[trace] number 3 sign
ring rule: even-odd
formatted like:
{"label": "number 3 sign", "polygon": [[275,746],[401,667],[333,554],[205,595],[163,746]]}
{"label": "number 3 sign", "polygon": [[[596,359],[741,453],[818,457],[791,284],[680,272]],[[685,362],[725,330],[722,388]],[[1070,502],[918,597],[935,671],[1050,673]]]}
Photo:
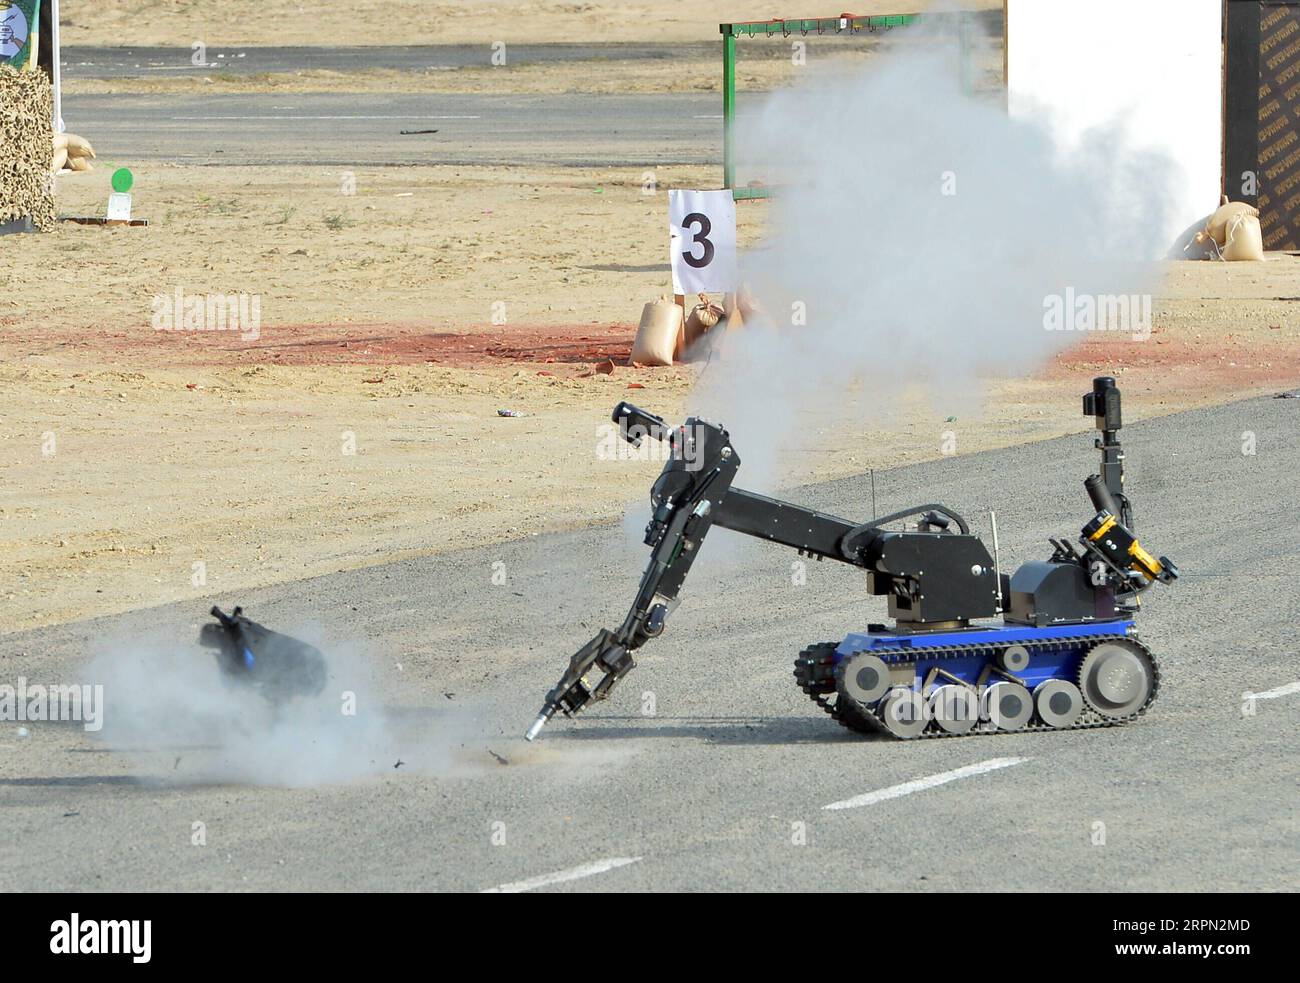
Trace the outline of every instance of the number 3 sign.
{"label": "number 3 sign", "polygon": [[731,190],[709,191],[669,190],[669,222],[671,263],[674,294],[689,295],[704,292],[730,292],[736,289],[737,266],[735,203]]}

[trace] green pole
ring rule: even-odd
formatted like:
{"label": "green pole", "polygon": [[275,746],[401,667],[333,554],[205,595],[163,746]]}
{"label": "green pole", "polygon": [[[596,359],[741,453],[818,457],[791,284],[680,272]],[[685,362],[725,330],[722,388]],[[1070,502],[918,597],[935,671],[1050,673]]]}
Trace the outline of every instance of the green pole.
{"label": "green pole", "polygon": [[724,188],[734,188],[735,179],[734,138],[735,114],[735,65],[736,41],[731,24],[724,24],[719,26],[723,36],[723,79],[724,157]]}

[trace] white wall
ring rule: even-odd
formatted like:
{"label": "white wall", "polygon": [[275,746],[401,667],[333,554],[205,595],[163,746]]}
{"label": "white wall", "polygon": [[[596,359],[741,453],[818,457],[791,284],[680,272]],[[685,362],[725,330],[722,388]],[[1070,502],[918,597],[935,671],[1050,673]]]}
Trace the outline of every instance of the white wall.
{"label": "white wall", "polygon": [[1169,180],[1169,217],[1165,225],[1171,245],[1184,229],[1208,215],[1219,203],[1222,142],[1222,0],[1007,0],[1007,65],[1009,108],[1013,116],[1041,116],[1049,122],[1063,150],[1075,146],[1089,129],[1118,121],[1126,125],[1134,150],[1162,152],[1176,163]]}

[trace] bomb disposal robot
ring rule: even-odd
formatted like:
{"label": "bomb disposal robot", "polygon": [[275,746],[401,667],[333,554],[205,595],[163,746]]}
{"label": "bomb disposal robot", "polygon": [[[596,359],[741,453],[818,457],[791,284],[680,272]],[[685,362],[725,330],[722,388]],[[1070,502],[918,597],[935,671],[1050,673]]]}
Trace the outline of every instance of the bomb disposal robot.
{"label": "bomb disposal robot", "polygon": [[[740,461],[725,428],[691,417],[678,429],[624,401],[613,412],[623,437],[636,446],[647,437],[669,442],[674,452],[651,490],[652,515],[644,537],[653,552],[632,607],[617,631],[602,631],[576,654],[525,736],[532,741],[557,710],[571,717],[591,702],[605,699],[635,664],[632,652],[661,633],[704,538],[713,525],[795,548],[803,555],[836,560],[864,569],[871,594],[886,596],[893,627],[875,624],[840,641],[811,645],[796,657],[793,674],[801,690],[839,723],[856,731],[881,731],[902,739],[1033,729],[1081,728],[1121,724],[1143,713],[1156,696],[1160,672],[1151,651],[1137,639],[1134,620],[1141,592],[1157,581],[1168,584],[1179,576],[1174,563],[1143,550],[1133,531],[1132,509],[1123,487],[1121,394],[1111,377],[1099,377],[1083,399],[1084,414],[1096,418],[1102,471],[1084,481],[1095,512],[1075,544],[1052,538],[1052,555],[1005,575],[960,514],[941,504],[925,504],[860,524],[732,487]],[[917,521],[900,530],[884,527],[911,518]]]}

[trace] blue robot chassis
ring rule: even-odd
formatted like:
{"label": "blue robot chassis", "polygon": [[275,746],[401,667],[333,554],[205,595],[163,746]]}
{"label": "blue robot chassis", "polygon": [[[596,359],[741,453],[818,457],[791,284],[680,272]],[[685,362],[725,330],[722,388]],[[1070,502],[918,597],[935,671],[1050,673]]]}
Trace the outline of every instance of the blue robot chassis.
{"label": "blue robot chassis", "polygon": [[848,635],[842,642],[810,646],[796,659],[794,675],[803,692],[842,725],[861,732],[883,732],[899,738],[938,737],[1025,730],[1097,727],[1119,724],[1144,713],[1158,692],[1159,668],[1149,650],[1137,638],[1133,620],[1042,627],[977,625],[965,629],[908,634],[873,625],[876,630]]}
{"label": "blue robot chassis", "polygon": [[883,733],[901,739],[1123,724],[1146,711],[1158,692],[1160,670],[1152,653],[1135,635],[1140,593],[1157,582],[1170,584],[1179,576],[1174,563],[1146,552],[1133,531],[1132,505],[1124,492],[1121,400],[1114,378],[1102,376],[1083,398],[1084,414],[1095,418],[1103,466],[1083,482],[1094,511],[1075,543],[1051,538],[1052,555],[1004,575],[991,553],[958,512],[940,503],[925,504],[859,523],[745,491],[732,485],[741,460],[724,428],[694,417],[677,428],[627,403],[619,403],[613,418],[633,446],[648,438],[668,442],[673,452],[651,491],[652,515],[644,536],[652,555],[629,613],[617,630],[603,629],[574,656],[525,736],[532,741],[557,712],[572,716],[591,703],[605,699],[635,663],[633,652],[661,633],[707,532],[715,525],[796,549],[803,556],[846,563],[864,570],[870,592],[887,598],[892,625],[872,624],[867,631],[805,648],[794,661],[794,676],[801,690],[839,723],[855,731]]}

